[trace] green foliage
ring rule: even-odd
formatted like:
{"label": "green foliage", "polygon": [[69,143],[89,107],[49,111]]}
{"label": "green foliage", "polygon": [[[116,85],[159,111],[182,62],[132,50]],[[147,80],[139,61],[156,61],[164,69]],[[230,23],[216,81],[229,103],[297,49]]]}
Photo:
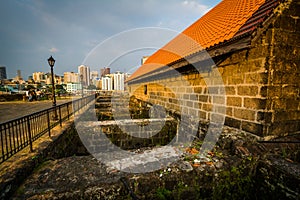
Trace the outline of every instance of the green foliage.
{"label": "green foliage", "polygon": [[156,197],[161,200],[167,200],[172,199],[172,193],[171,191],[164,188],[158,188],[156,192]]}
{"label": "green foliage", "polygon": [[231,169],[222,171],[218,175],[218,179],[214,188],[213,195],[213,199],[251,199],[254,197],[255,193],[254,171],[255,167],[255,162],[252,157],[247,157],[246,159],[242,161],[242,163],[237,166],[232,166]]}
{"label": "green foliage", "polygon": [[94,85],[89,85],[87,88],[87,89],[92,90],[96,90],[98,88]]}

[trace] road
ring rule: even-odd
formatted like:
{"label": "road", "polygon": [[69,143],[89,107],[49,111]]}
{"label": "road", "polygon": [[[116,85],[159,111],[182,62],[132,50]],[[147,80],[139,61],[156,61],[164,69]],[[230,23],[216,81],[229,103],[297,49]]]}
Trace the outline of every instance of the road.
{"label": "road", "polygon": [[[5,102],[0,102],[0,123],[7,121],[24,116],[45,109],[52,107],[52,101],[50,100],[46,100],[42,101],[25,102],[21,101]],[[57,105],[68,102],[68,101],[72,101],[72,99],[63,99],[61,100],[57,100]]]}

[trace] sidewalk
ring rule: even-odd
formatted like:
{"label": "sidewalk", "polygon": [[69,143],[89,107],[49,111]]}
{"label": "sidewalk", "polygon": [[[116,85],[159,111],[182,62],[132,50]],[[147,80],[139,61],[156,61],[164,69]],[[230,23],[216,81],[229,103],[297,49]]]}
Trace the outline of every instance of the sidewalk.
{"label": "sidewalk", "polygon": [[[51,108],[52,106],[52,101],[50,100],[45,100],[43,101],[24,102],[22,101],[4,102],[0,102],[0,123],[10,120],[27,115],[44,109]],[[71,99],[64,99],[62,100],[57,100],[57,105],[59,105],[73,100]]]}

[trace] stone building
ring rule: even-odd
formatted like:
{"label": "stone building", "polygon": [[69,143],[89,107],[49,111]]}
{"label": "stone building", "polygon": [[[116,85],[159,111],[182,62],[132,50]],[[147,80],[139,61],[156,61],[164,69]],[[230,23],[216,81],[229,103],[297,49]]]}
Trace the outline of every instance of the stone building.
{"label": "stone building", "polygon": [[166,110],[178,112],[182,115],[193,115],[198,117],[200,121],[210,121],[214,112],[224,115],[224,124],[261,136],[280,135],[300,131],[300,80],[300,0],[224,0],[206,14],[163,47],[153,54],[147,60],[127,81],[129,92],[141,100],[154,104],[162,105]]}

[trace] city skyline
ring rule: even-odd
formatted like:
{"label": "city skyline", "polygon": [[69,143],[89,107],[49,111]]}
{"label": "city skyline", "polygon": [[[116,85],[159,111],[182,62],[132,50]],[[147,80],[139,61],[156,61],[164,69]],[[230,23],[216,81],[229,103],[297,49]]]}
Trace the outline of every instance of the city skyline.
{"label": "city skyline", "polygon": [[[76,71],[77,66],[81,64],[93,48],[108,38],[121,32],[133,29],[147,27],[156,27],[170,29],[178,32],[182,30],[204,14],[211,8],[221,1],[217,0],[206,2],[202,0],[196,1],[130,1],[120,1],[116,2],[106,1],[90,1],[86,2],[78,1],[57,1],[53,2],[43,1],[18,1],[14,0],[10,1],[1,2],[0,10],[2,23],[7,25],[1,27],[0,36],[0,66],[6,66],[8,78],[12,78],[16,76],[17,70],[22,70],[22,77],[28,77],[28,75],[35,71],[51,71],[47,63],[47,59],[51,54],[56,60],[54,71],[57,74],[63,74],[64,71]],[[132,59],[119,68],[111,70],[116,71],[120,70],[125,72],[140,64],[140,55],[137,55],[135,59]],[[167,38],[162,38],[161,45],[165,44],[173,36],[171,35]],[[98,68],[110,67],[100,63],[99,66],[90,66]],[[153,53],[154,49],[142,53],[145,55]],[[178,10],[182,11],[181,15],[178,15]]]}

